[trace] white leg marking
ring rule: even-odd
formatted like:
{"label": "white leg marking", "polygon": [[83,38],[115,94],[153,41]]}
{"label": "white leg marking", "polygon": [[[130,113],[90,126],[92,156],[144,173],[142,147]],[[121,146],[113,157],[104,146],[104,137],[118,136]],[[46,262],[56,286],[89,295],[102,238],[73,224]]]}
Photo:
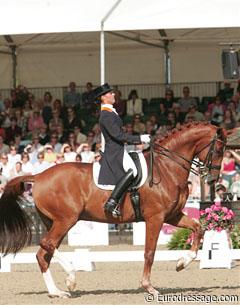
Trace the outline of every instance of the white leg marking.
{"label": "white leg marking", "polygon": [[65,281],[66,284],[69,290],[72,291],[75,289],[76,285],[76,273],[72,264],[72,263],[67,260],[61,252],[56,249],[55,249],[53,257],[56,259],[68,275]]}
{"label": "white leg marking", "polygon": [[63,291],[62,291],[57,288],[52,277],[51,273],[49,269],[47,269],[47,271],[42,273],[43,275],[44,281],[48,290],[49,296],[52,297],[60,297],[64,298],[72,296],[67,292]]}
{"label": "white leg marking", "polygon": [[185,268],[195,259],[197,255],[195,251],[188,251],[187,255],[182,257],[182,258],[179,259],[176,266],[176,270],[179,271]]}

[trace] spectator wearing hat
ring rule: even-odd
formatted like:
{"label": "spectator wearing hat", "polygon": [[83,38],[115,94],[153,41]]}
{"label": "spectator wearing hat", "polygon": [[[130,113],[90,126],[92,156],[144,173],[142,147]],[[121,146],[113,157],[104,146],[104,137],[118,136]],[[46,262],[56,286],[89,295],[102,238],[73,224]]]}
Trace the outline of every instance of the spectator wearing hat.
{"label": "spectator wearing hat", "polygon": [[47,143],[44,147],[44,161],[49,162],[47,163],[52,163],[56,161],[56,154],[53,149],[52,145],[48,144]]}
{"label": "spectator wearing hat", "polygon": [[132,116],[135,114],[139,114],[141,115],[143,114],[142,109],[142,105],[143,105],[142,101],[143,100],[138,97],[137,89],[136,91],[135,89],[131,91],[129,95],[128,100],[126,103],[127,107],[127,115]]}
{"label": "spectator wearing hat", "polygon": [[81,159],[82,161],[80,162],[87,163],[93,163],[94,161],[94,159],[95,155],[93,151],[91,151],[91,147],[88,143],[84,143],[82,144],[78,147],[76,152],[81,155]]}
{"label": "spectator wearing hat", "polygon": [[64,160],[67,162],[74,162],[76,158],[77,153],[73,151],[72,150],[71,146],[67,143],[64,143],[62,147],[61,152],[64,156]]}

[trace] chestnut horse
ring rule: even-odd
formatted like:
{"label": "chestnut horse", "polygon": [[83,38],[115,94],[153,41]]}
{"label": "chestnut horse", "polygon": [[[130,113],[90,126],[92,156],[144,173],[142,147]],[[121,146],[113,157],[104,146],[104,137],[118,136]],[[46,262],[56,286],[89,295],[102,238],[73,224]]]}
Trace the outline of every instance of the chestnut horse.
{"label": "chestnut horse", "polygon": [[[31,229],[26,213],[19,204],[24,191],[24,182],[33,182],[33,196],[36,208],[47,229],[47,233],[41,241],[37,257],[38,262],[50,295],[62,297],[71,296],[68,292],[59,290],[55,285],[49,270],[50,262],[53,256],[60,262],[68,274],[66,281],[67,286],[70,291],[75,288],[75,273],[72,266],[57,249],[63,238],[72,226],[79,220],[84,220],[108,223],[125,223],[133,222],[135,218],[129,194],[127,194],[121,206],[121,212],[122,216],[117,219],[105,213],[103,207],[110,193],[97,188],[93,181],[92,164],[76,163],[64,163],[53,167],[37,175],[22,176],[15,178],[8,183],[0,200],[0,249],[5,255],[9,253],[16,253],[20,250],[30,241]],[[188,197],[188,189],[187,182],[192,160],[197,157],[207,168],[211,182],[215,182],[218,178],[226,140],[225,130],[207,123],[192,124],[182,125],[181,130],[174,130],[167,136],[161,139],[157,137],[152,142],[150,151],[146,151],[145,155],[150,173],[147,181],[139,190],[141,201],[141,212],[146,224],[145,260],[143,274],[141,283],[148,293],[154,294],[158,293],[150,283],[150,275],[159,234],[164,222],[179,227],[190,228],[194,233],[194,240],[188,255],[180,259],[177,264],[177,271],[183,269],[196,257],[202,233],[199,223],[189,218],[182,211]]]}

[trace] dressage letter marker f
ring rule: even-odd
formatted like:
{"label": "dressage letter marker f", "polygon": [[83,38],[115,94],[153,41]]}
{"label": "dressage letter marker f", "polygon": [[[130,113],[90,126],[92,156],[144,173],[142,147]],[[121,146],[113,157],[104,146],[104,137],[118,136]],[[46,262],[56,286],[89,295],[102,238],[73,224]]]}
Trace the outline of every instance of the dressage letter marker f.
{"label": "dressage letter marker f", "polygon": [[211,243],[211,248],[208,252],[208,259],[211,260],[212,258],[212,251],[215,250],[219,250],[219,248],[217,247],[215,247],[215,245],[219,245],[219,243]]}

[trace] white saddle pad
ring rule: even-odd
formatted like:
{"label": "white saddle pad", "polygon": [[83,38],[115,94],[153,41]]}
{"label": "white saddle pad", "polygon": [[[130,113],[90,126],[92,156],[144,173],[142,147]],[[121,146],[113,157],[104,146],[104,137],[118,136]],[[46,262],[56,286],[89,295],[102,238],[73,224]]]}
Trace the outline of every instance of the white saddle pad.
{"label": "white saddle pad", "polygon": [[[113,190],[115,186],[116,185],[106,185],[98,184],[98,180],[100,168],[101,167],[99,162],[94,162],[93,165],[93,178],[94,182],[98,188],[105,190]],[[138,152],[142,170],[142,178],[139,184],[140,185],[135,186],[138,188],[142,186],[145,182],[147,178],[148,174],[147,164],[144,156],[142,152]],[[135,165],[133,161],[130,157],[128,158],[124,158],[124,169],[126,172],[129,168],[133,168],[134,172],[136,169]]]}

